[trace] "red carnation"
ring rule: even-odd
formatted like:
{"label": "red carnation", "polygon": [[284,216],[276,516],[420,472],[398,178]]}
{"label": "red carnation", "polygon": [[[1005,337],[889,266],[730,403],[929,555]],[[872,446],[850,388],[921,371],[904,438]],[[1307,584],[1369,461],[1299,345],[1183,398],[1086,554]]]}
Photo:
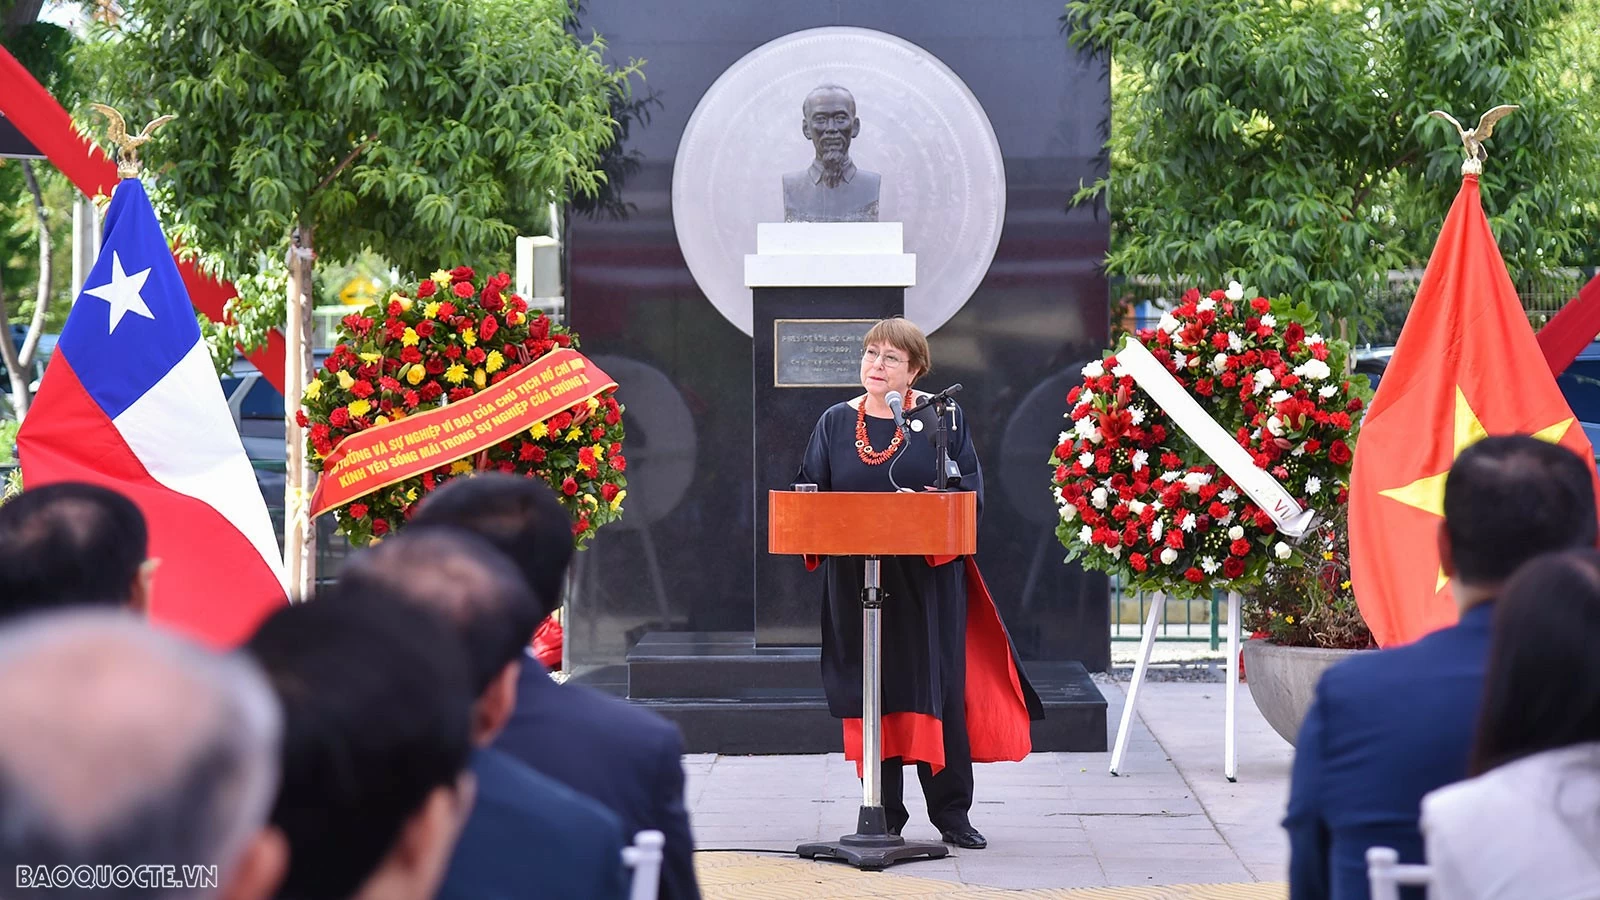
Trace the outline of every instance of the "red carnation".
{"label": "red carnation", "polygon": [[1306,442],[1304,446],[1305,452],[1309,454],[1316,454],[1321,448],[1321,442],[1314,439]]}
{"label": "red carnation", "polygon": [[605,437],[605,428],[598,425],[591,429],[591,438],[596,441],[601,440]]}
{"label": "red carnation", "polygon": [[403,322],[397,319],[388,319],[385,324],[385,333],[387,337],[393,340],[397,340],[402,338],[406,327]]}
{"label": "red carnation", "polygon": [[452,344],[444,350],[445,357],[451,360],[458,360],[462,355],[462,348],[458,345]]}
{"label": "red carnation", "polygon": [[1195,385],[1196,392],[1207,397],[1212,396],[1214,392],[1214,382],[1208,378],[1202,378],[1197,381]]}
{"label": "red carnation", "polygon": [[1183,537],[1183,533],[1178,527],[1173,527],[1166,532],[1164,539],[1164,543],[1169,547],[1173,549],[1183,549],[1184,544]]}
{"label": "red carnation", "polygon": [[350,516],[355,519],[361,519],[367,517],[369,509],[367,505],[360,503],[355,503],[350,506],[348,510]]}
{"label": "red carnation", "polygon": [[613,426],[620,424],[621,415],[620,410],[614,407],[608,409],[605,415],[605,420],[608,425]]}
{"label": "red carnation", "polygon": [[618,453],[614,453],[610,460],[612,468],[619,472],[625,471],[627,465],[625,457]]}
{"label": "red carnation", "polygon": [[1132,553],[1128,560],[1131,567],[1136,571],[1141,572],[1145,572],[1148,567],[1146,557],[1140,553]]}
{"label": "red carnation", "polygon": [[1358,397],[1352,397],[1349,401],[1346,407],[1347,411],[1353,412],[1361,410],[1363,407],[1363,401]]}
{"label": "red carnation", "polygon": [[385,534],[389,531],[389,525],[385,519],[379,518],[373,521],[372,529],[374,536],[381,536]]}
{"label": "red carnation", "polygon": [[1278,382],[1280,386],[1286,389],[1292,388],[1300,383],[1300,378],[1292,373],[1287,373],[1278,378]]}
{"label": "red carnation", "polygon": [[572,425],[572,417],[570,413],[562,412],[551,418],[549,425],[549,429],[553,432],[563,432]]}
{"label": "red carnation", "polygon": [[454,402],[465,399],[472,396],[475,392],[473,387],[462,387],[454,388],[449,391],[448,397],[450,402]]}
{"label": "red carnation", "polygon": [[332,425],[339,427],[345,427],[349,422],[349,414],[347,409],[341,406],[333,410],[329,416],[329,420]]}
{"label": "red carnation", "polygon": [[420,283],[417,290],[417,296],[424,299],[433,296],[436,290],[436,285],[430,278]]}
{"label": "red carnation", "polygon": [[324,368],[331,373],[336,373],[340,368],[340,362],[337,355],[331,355],[324,361]]}
{"label": "red carnation", "polygon": [[533,446],[530,451],[527,458],[529,462],[537,463],[545,461],[546,456],[546,451],[541,447]]}
{"label": "red carnation", "polygon": [[408,408],[414,408],[419,405],[420,399],[417,391],[413,390],[405,390],[403,397],[403,403]]}
{"label": "red carnation", "polygon": [[580,449],[578,455],[578,461],[580,466],[587,468],[592,466],[595,461],[594,449],[588,445]]}
{"label": "red carnation", "polygon": [[564,479],[562,486],[562,490],[565,495],[570,496],[575,496],[579,488],[576,481],[573,477],[569,476]]}
{"label": "red carnation", "polygon": [[303,410],[296,410],[295,415],[295,421],[299,427],[304,428],[308,426],[308,420]]}
{"label": "red carnation", "polygon": [[429,357],[425,365],[425,371],[431,375],[441,375],[445,370],[446,366],[443,360],[437,357]]}
{"label": "red carnation", "polygon": [[1262,511],[1258,511],[1255,515],[1255,522],[1257,527],[1269,533],[1274,532],[1276,527],[1270,515]]}
{"label": "red carnation", "polygon": [[438,311],[438,318],[441,320],[449,319],[456,312],[456,308],[452,302],[446,301],[442,302]]}
{"label": "red carnation", "polygon": [[588,518],[584,517],[575,522],[572,528],[574,535],[581,535],[589,529],[590,525]]}
{"label": "red carnation", "polygon": [[1270,303],[1265,297],[1256,297],[1251,302],[1251,307],[1255,312],[1263,314],[1267,313],[1270,309]]}
{"label": "red carnation", "polygon": [[421,351],[415,347],[404,347],[401,353],[401,360],[403,363],[412,364],[421,362],[423,358]]}
{"label": "red carnation", "polygon": [[609,448],[609,453],[614,454],[612,455],[620,454],[622,450],[622,445],[618,442],[613,442]]}
{"label": "red carnation", "polygon": [[1243,575],[1245,571],[1245,564],[1243,559],[1236,557],[1230,557],[1223,562],[1222,570],[1224,575],[1230,579],[1235,579]]}
{"label": "red carnation", "polygon": [[1189,582],[1198,584],[1205,579],[1204,573],[1199,568],[1191,567],[1184,572],[1184,576]]}
{"label": "red carnation", "polygon": [[1219,380],[1222,386],[1227,389],[1232,389],[1238,386],[1238,377],[1233,371],[1226,371],[1220,375]]}
{"label": "red carnation", "polygon": [[1329,448],[1328,457],[1330,461],[1336,465],[1343,465],[1350,462],[1352,454],[1348,446],[1341,440],[1334,440]]}
{"label": "red carnation", "polygon": [[358,398],[366,398],[371,396],[374,391],[373,386],[368,382],[364,380],[358,380],[351,386],[351,393]]}
{"label": "red carnation", "polygon": [[1211,504],[1208,511],[1213,518],[1220,519],[1224,518],[1228,515],[1229,511],[1227,506],[1219,502]]}
{"label": "red carnation", "polygon": [[601,486],[601,496],[604,501],[608,503],[612,501],[619,492],[618,486],[613,483],[607,483]]}
{"label": "red carnation", "polygon": [[385,376],[380,379],[379,383],[383,390],[387,391],[396,392],[401,389],[400,383],[395,379],[389,376]]}
{"label": "red carnation", "polygon": [[473,347],[466,352],[466,359],[468,363],[475,366],[483,363],[486,358],[486,354],[481,347]]}
{"label": "red carnation", "polygon": [[473,286],[467,282],[456,282],[451,289],[454,295],[460,298],[465,299],[472,297],[475,292]]}
{"label": "red carnation", "polygon": [[1249,542],[1243,539],[1239,539],[1232,542],[1230,546],[1230,553],[1234,556],[1242,557],[1248,555],[1250,548]]}
{"label": "red carnation", "polygon": [[424,384],[421,389],[421,396],[424,401],[430,401],[437,398],[443,391],[442,387],[436,382],[431,381]]}
{"label": "red carnation", "polygon": [[564,333],[555,335],[553,339],[556,344],[562,347],[569,347],[571,343],[570,335]]}
{"label": "red carnation", "polygon": [[1345,412],[1334,413],[1329,419],[1334,426],[1347,431],[1351,426],[1352,422],[1351,417]]}

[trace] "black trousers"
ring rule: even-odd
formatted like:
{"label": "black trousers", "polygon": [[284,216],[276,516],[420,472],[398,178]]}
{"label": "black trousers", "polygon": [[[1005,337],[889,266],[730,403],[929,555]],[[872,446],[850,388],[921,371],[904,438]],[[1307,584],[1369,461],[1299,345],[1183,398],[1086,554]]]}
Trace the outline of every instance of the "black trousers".
{"label": "black trousers", "polygon": [[[930,822],[942,831],[968,828],[974,785],[970,743],[965,714],[966,613],[964,595],[957,594],[955,614],[942,617],[947,625],[940,635],[940,662],[942,679],[941,717],[946,765],[936,775],[924,761],[917,763],[918,776],[922,785]],[[903,801],[904,761],[898,757],[884,759],[882,771],[882,796],[888,825],[898,832],[910,818]]]}

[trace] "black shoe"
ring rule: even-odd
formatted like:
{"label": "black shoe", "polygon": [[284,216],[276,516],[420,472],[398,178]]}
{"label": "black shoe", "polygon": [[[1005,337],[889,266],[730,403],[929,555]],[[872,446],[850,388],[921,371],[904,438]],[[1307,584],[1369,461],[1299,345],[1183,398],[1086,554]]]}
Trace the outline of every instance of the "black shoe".
{"label": "black shoe", "polygon": [[891,835],[900,836],[903,829],[903,823],[901,824],[892,824],[888,825],[888,831]]}
{"label": "black shoe", "polygon": [[941,831],[941,840],[963,849],[983,849],[987,847],[986,838],[979,832],[970,826],[948,831]]}

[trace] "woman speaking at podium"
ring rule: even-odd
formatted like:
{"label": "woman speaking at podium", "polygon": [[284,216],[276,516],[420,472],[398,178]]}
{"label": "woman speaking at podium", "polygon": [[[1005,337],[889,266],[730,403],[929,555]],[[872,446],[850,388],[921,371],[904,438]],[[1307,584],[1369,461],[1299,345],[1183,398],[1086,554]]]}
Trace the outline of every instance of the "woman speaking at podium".
{"label": "woman speaking at podium", "polygon": [[[967,817],[973,800],[972,763],[1022,759],[1031,750],[1030,719],[1042,718],[1042,707],[1017,662],[1010,640],[971,558],[882,557],[881,581],[885,599],[881,621],[883,801],[890,831],[899,834],[910,816],[903,802],[903,765],[916,763],[931,820],[944,841],[969,850],[986,847],[986,840]],[[927,339],[911,321],[898,317],[878,321],[865,337],[859,375],[866,394],[826,409],[813,431],[796,484],[815,484],[820,491],[868,492],[930,489],[936,482],[932,412],[917,419],[925,424],[919,434],[911,420],[897,428],[886,397],[898,391],[908,409],[923,397],[910,387],[932,369]],[[857,556],[824,559],[821,657],[824,686],[832,716],[843,719],[845,756],[861,763],[863,560]],[[960,468],[960,489],[976,491],[982,513],[982,473],[963,413],[956,407],[948,440],[950,457]]]}

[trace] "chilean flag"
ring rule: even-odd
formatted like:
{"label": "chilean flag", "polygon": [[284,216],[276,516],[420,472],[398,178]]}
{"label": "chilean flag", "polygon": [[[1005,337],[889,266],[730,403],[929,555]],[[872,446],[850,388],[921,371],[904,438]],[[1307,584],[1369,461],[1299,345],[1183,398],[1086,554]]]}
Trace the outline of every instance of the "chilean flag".
{"label": "chilean flag", "polygon": [[125,178],[117,187],[106,216],[102,249],[64,328],[34,404],[17,436],[25,487],[63,481],[91,482],[119,491],[137,503],[148,522],[151,557],[159,560],[149,612],[152,619],[217,646],[234,646],[248,637],[262,617],[287,600],[281,557],[270,520],[176,266],[141,181]]}

